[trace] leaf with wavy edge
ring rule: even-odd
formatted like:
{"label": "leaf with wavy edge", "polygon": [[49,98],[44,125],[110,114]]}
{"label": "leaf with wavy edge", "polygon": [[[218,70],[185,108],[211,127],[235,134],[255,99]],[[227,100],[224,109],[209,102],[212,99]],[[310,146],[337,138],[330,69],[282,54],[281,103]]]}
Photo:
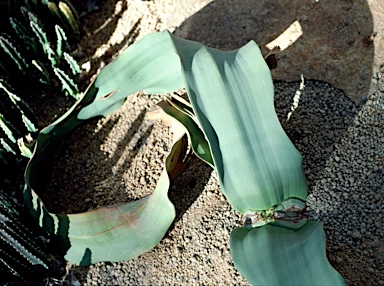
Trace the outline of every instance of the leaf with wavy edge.
{"label": "leaf with wavy edge", "polygon": [[179,89],[183,86],[180,71],[180,61],[172,47],[171,38],[167,32],[148,36],[137,44],[128,48],[125,53],[104,69],[86,91],[83,97],[62,116],[53,123],[42,130],[38,136],[34,152],[25,172],[25,181],[24,196],[26,204],[32,215],[39,223],[43,227],[57,234],[62,238],[61,245],[65,245],[65,258],[75,264],[86,265],[100,261],[118,261],[132,258],[152,248],[159,242],[174,219],[174,208],[167,196],[169,185],[169,177],[176,177],[188,164],[184,161],[186,139],[184,138],[176,144],[168,159],[166,168],[168,172],[164,171],[153,194],[140,200],[118,206],[106,207],[80,214],[68,215],[60,215],[49,213],[35,191],[42,187],[41,183],[48,168],[48,161],[51,157],[59,141],[78,126],[89,120],[98,118],[110,114],[122,105],[128,95],[142,90],[162,93]]}
{"label": "leaf with wavy edge", "polygon": [[309,221],[304,227],[297,231],[275,226],[267,225],[249,231],[244,228],[237,228],[232,231],[230,241],[230,246],[232,258],[236,267],[243,276],[253,285],[311,285],[328,286],[346,285],[345,281],[339,273],[333,269],[327,260],[325,249],[325,234],[321,223],[313,221]]}
{"label": "leaf with wavy edge", "polygon": [[[103,261],[118,261],[131,259],[151,249],[158,244],[168,229],[175,217],[174,205],[169,200],[167,195],[171,179],[176,177],[172,175],[175,171],[180,172],[187,167],[183,162],[186,152],[187,140],[185,136],[175,143],[166,161],[165,169],[160,177],[154,193],[139,200],[119,205],[104,207],[84,213],[63,215],[48,212],[35,192],[28,172],[36,172],[34,161],[30,162],[26,175],[27,183],[24,190],[25,201],[35,219],[39,221],[40,225],[46,229],[62,237],[61,245],[65,247],[65,259],[77,265],[87,265]],[[44,150],[44,144],[49,143],[49,139],[40,141],[37,145],[42,145],[40,156],[49,155]]]}

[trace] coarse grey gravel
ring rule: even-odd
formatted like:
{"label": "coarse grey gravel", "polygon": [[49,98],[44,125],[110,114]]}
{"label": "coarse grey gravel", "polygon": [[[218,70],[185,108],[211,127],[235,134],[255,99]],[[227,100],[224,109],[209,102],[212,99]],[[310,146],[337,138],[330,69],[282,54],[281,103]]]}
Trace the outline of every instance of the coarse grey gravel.
{"label": "coarse grey gravel", "polygon": [[[304,82],[275,82],[275,105],[280,120],[286,132],[303,156],[303,166],[308,180],[309,192],[307,203],[307,213],[311,219],[322,221],[327,235],[327,254],[331,263],[344,277],[349,285],[384,285],[383,266],[384,255],[383,234],[383,188],[384,137],[383,133],[384,113],[384,92],[380,89],[369,97],[363,105],[357,107],[340,91],[323,82],[305,79]],[[68,265],[69,272],[64,285],[169,285],[247,285],[246,280],[236,271],[231,260],[229,246],[229,237],[231,230],[240,225],[240,217],[235,213],[220,192],[215,172],[200,161],[189,168],[187,172],[175,182],[170,191],[170,197],[177,210],[177,218],[161,243],[152,250],[132,260],[116,263],[104,262],[88,267],[79,267]],[[151,130],[156,136],[148,136],[141,149],[145,153],[152,140],[156,142],[165,140],[164,154],[169,148],[169,130],[156,123]],[[125,111],[130,108],[137,110],[127,120],[133,122],[136,116],[149,107],[143,102],[135,102],[134,107],[127,105]],[[135,189],[139,191],[143,176],[133,174],[128,170],[124,170]],[[109,186],[121,183],[121,176],[109,176],[102,180]],[[116,147],[121,145],[118,138],[124,138],[117,127],[109,126],[114,133]],[[161,166],[155,155],[149,152],[147,169],[154,164]],[[95,161],[94,166],[101,175],[108,163],[100,164]],[[128,167],[141,169],[142,158]],[[105,124],[121,115],[114,115],[96,124]],[[128,156],[128,149],[120,154],[121,158]],[[77,136],[88,142],[78,131]],[[142,125],[152,124],[144,119]],[[129,196],[138,197],[129,192]],[[152,177],[146,174],[145,179]],[[381,81],[380,75],[375,76]]]}
{"label": "coarse grey gravel", "polygon": [[[284,127],[296,146],[303,155],[303,163],[309,186],[309,195],[307,201],[307,212],[310,217],[323,222],[327,236],[327,249],[331,263],[346,279],[350,285],[383,285],[384,277],[383,272],[384,250],[383,237],[384,233],[383,224],[383,198],[384,192],[383,181],[384,135],[383,126],[384,120],[383,105],[384,95],[383,90],[379,90],[370,96],[362,106],[355,106],[339,91],[332,88],[328,84],[309,80],[305,85],[297,111],[292,115],[291,122],[283,123]],[[280,82],[277,86],[277,100],[280,104],[279,88],[285,89],[284,95],[289,90],[283,87],[287,85]],[[380,73],[375,77],[381,80]]]}

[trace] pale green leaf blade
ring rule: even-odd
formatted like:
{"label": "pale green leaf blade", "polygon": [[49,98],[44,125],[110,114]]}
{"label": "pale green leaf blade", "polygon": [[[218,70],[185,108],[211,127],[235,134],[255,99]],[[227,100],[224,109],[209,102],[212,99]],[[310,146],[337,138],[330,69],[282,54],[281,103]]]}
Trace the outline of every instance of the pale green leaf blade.
{"label": "pale green leaf blade", "polygon": [[124,99],[129,95],[139,91],[144,91],[148,93],[159,94],[169,93],[184,87],[180,67],[180,60],[174,49],[171,37],[168,31],[151,34],[142,39],[141,41],[127,48],[117,59],[102,70],[90,88],[95,94],[95,101],[80,112],[79,119],[88,119],[95,109],[99,110],[99,113],[106,114],[103,110],[109,110],[115,103]]}
{"label": "pale green leaf blade", "polygon": [[198,157],[212,167],[214,167],[209,145],[205,138],[205,135],[195,121],[189,116],[178,109],[172,105],[167,101],[162,101],[157,104],[164,112],[178,121],[187,129],[193,150]]}
{"label": "pale green leaf blade", "polygon": [[[182,137],[174,145],[165,163],[166,168],[161,175],[153,194],[139,200],[115,206],[104,207],[80,214],[61,215],[48,212],[44,205],[34,190],[34,186],[38,186],[41,178],[45,174],[34,169],[42,165],[38,162],[41,157],[37,157],[29,163],[26,174],[26,185],[24,189],[24,199],[32,215],[42,227],[56,234],[61,237],[59,245],[62,249],[65,259],[77,265],[87,265],[103,261],[119,261],[131,259],[151,249],[158,244],[165,234],[175,217],[175,208],[167,196],[171,178],[179,171],[185,169],[186,165],[183,161],[186,154],[186,137]],[[55,136],[53,128],[36,143],[41,145],[50,144],[51,140],[46,139],[50,136]],[[52,152],[52,149],[41,146],[37,155],[45,157],[48,151]],[[31,178],[31,173],[36,176]]]}
{"label": "pale green leaf blade", "polygon": [[285,199],[295,197],[305,200],[307,195],[307,188],[306,181],[302,167],[302,158],[285,133],[281,126],[275,113],[273,98],[274,93],[270,72],[256,44],[251,42],[239,50],[225,52],[196,45],[186,45],[182,39],[174,38],[176,48],[181,58],[187,89],[193,108],[210,144],[213,158],[219,177],[221,188],[231,205],[241,213],[251,210],[265,209],[278,204]]}
{"label": "pale green leaf blade", "polygon": [[49,161],[59,141],[76,127],[88,120],[109,114],[121,106],[127,96],[140,90],[151,92],[168,92],[184,87],[180,73],[180,60],[175,52],[168,32],[149,35],[138,44],[133,46],[113,63],[104,69],[75,105],[56,121],[41,131],[37,139],[34,152],[26,170],[25,176],[26,184],[24,191],[26,204],[34,218],[39,221],[41,226],[58,234],[66,241],[67,250],[64,256],[75,264],[85,265],[102,261],[116,261],[129,259],[153,247],[158,243],[173,220],[174,216],[174,208],[167,196],[170,178],[176,177],[187,165],[183,160],[187,149],[184,145],[176,143],[167,160],[166,167],[168,174],[163,175],[153,195],[147,197],[141,200],[123,205],[104,208],[87,213],[72,215],[58,215],[49,213],[35,191],[42,187],[42,183]]}
{"label": "pale green leaf blade", "polygon": [[234,264],[241,274],[253,285],[309,285],[328,286],[347,285],[342,277],[329,263],[326,257],[325,248],[325,234],[321,222],[310,221],[304,227],[297,231],[275,226],[267,225],[249,231],[242,227],[232,231],[230,241],[231,254]]}
{"label": "pale green leaf blade", "polygon": [[169,188],[169,179],[165,171],[158,181],[156,189],[154,193],[142,199],[119,206],[105,207],[82,214],[68,215],[69,223],[69,231],[68,236],[71,246],[65,256],[65,259],[77,265],[86,265],[95,263],[101,261],[119,261],[131,259],[151,249],[158,244],[165,234],[175,217],[175,212],[174,207],[167,197],[167,193]]}

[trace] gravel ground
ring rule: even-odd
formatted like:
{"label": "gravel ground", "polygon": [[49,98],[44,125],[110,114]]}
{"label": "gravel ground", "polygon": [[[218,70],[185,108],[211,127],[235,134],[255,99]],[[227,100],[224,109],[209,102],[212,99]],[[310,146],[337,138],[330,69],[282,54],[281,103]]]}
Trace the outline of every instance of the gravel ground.
{"label": "gravel ground", "polygon": [[[383,234],[383,182],[384,140],[382,125],[384,121],[383,109],[384,91],[378,91],[370,97],[364,105],[357,107],[340,91],[323,82],[304,79],[304,84],[300,82],[291,83],[275,82],[276,96],[276,109],[283,127],[304,158],[304,167],[309,184],[308,215],[313,219],[323,221],[327,236],[327,252],[330,262],[345,278],[349,285],[384,285],[383,265],[384,255]],[[210,285],[246,285],[247,283],[235,269],[231,260],[229,249],[229,237],[231,230],[240,224],[240,218],[231,208],[219,190],[216,173],[202,163],[197,162],[171,187],[170,198],[175,203],[178,213],[176,221],[160,244],[152,250],[135,259],[118,263],[101,263],[88,267],[70,267],[66,285],[76,285],[77,281],[82,285],[187,285],[191,284]],[[130,117],[135,123],[148,106],[141,102],[142,111],[132,107],[132,102],[138,102],[136,98],[126,104],[120,115],[112,115],[98,122],[93,128],[97,131],[103,123],[109,133],[109,142],[89,131],[90,126],[86,126],[74,134],[75,138],[69,146],[96,141],[99,143],[83,147],[85,151],[77,157],[62,155],[69,160],[58,168],[68,181],[74,180],[91,200],[81,198],[84,202],[76,211],[106,203],[121,201],[140,196],[132,192],[153,189],[153,181],[161,170],[161,163],[170,145],[169,129],[157,123],[153,125],[144,116],[142,124],[137,130],[151,130],[137,153],[137,160],[133,160],[128,167],[118,169],[131,147],[124,141],[132,124],[126,117],[123,125],[118,125],[124,120],[120,117],[131,107]],[[91,154],[102,154],[104,150],[115,150],[119,146],[126,146],[120,157],[115,161],[106,155],[114,152],[106,152],[101,160],[97,157],[89,160]],[[88,166],[91,175],[82,174],[65,166],[82,166],[89,161],[93,162]],[[102,188],[93,190],[89,183],[99,186],[103,184],[105,197],[97,195]],[[154,171],[142,164],[143,158],[147,158]],[[127,135],[135,142],[136,135]],[[131,170],[142,170],[134,175]],[[117,125],[110,123],[119,118]],[[150,97],[138,95],[144,100]],[[93,172],[105,175],[97,177]],[[295,97],[298,104],[294,110]],[[143,175],[148,183],[143,183]],[[84,138],[78,143],[78,138]]]}
{"label": "gravel ground", "polygon": [[[349,285],[384,285],[384,248],[383,209],[384,137],[383,133],[384,113],[384,69],[373,76],[372,81],[377,88],[362,105],[356,105],[340,90],[334,88],[325,82],[307,79],[297,82],[275,81],[275,100],[276,110],[283,127],[304,158],[303,163],[309,186],[307,213],[312,219],[323,221],[327,236],[327,254],[331,263],[344,277]],[[61,164],[56,164],[46,192],[41,194],[48,207],[55,212],[77,212],[84,211],[103,205],[132,200],[151,193],[162,168],[163,161],[171,146],[172,135],[169,129],[158,122],[150,121],[146,115],[162,97],[139,94],[131,96],[119,111],[103,119],[83,126],[61,144],[56,159]],[[116,263],[103,262],[89,267],[79,267],[68,264],[64,285],[247,285],[247,281],[234,269],[229,250],[229,237],[231,230],[240,225],[240,216],[233,211],[220,191],[215,172],[201,162],[196,162],[172,186],[169,195],[177,210],[177,218],[161,243],[152,250],[132,260]],[[147,33],[168,28],[175,29],[185,19],[184,14],[172,14],[177,21],[169,22],[169,13],[176,11],[173,5],[175,1],[131,1],[127,14],[123,2],[105,1],[111,4],[102,8],[105,14],[114,15],[110,17],[95,16],[82,18],[87,34],[78,53],[84,68],[83,84],[87,84],[98,71],[119,54],[125,46],[140,39]],[[187,9],[197,11],[206,1],[197,1]]]}

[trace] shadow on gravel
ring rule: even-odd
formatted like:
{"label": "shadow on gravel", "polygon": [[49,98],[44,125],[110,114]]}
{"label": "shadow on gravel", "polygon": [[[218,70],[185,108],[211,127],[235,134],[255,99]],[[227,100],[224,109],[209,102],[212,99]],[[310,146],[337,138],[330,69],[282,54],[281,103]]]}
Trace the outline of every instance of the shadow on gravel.
{"label": "shadow on gravel", "polygon": [[[275,103],[280,120],[288,135],[304,156],[304,167],[312,173],[312,179],[316,180],[316,174],[323,168],[335,145],[344,135],[358,110],[358,101],[362,102],[367,98],[372,75],[374,47],[365,40],[373,31],[373,19],[367,1],[336,1],[328,0],[314,1],[300,0],[288,1],[246,0],[241,2],[234,0],[218,0],[209,4],[182,23],[175,33],[176,35],[201,42],[210,47],[227,50],[239,48],[252,40],[256,40],[264,55],[268,50],[266,45],[283,33],[293,23],[297,20],[302,30],[300,37],[278,55],[279,61],[277,69],[273,70],[273,77],[295,80],[276,92]],[[352,103],[341,90],[334,89],[334,94],[323,93],[324,88],[328,89],[328,83],[316,82],[311,91],[304,90],[298,106],[288,123],[286,118],[293,104],[294,97],[300,86],[300,75],[304,75],[306,85],[307,79],[326,80],[333,76],[332,82],[343,76],[349,85],[350,98],[360,98]],[[356,73],[359,77],[359,82],[355,81]],[[279,81],[278,90],[284,83]]]}
{"label": "shadow on gravel", "polygon": [[[117,26],[118,22],[122,18],[124,13],[128,8],[128,1],[106,0],[108,1],[95,0],[97,1],[87,1],[87,3],[80,3],[77,8],[80,15],[84,15],[80,19],[80,23],[83,33],[83,39],[80,44],[83,50],[76,54],[77,60],[81,63],[89,61],[90,69],[84,76],[81,81],[83,84],[82,89],[85,89],[90,82],[91,77],[100,69],[101,69],[113,60],[113,56],[124,48],[133,43],[136,39],[140,30],[140,25],[141,19],[139,19],[119,44],[109,45],[107,49],[101,57],[92,57],[98,48],[108,43]],[[119,11],[115,11],[117,6]]]}
{"label": "shadow on gravel", "polygon": [[[279,56],[279,68],[273,71],[274,78],[284,80],[299,80],[302,73],[307,78],[327,81],[336,87],[343,89],[346,94],[356,102],[366,98],[370,85],[374,52],[373,44],[368,39],[374,31],[372,15],[366,0],[350,1],[344,1],[322,0],[318,1],[298,0],[291,1],[245,0],[241,1],[231,0],[219,0],[211,3],[189,18],[175,31],[176,35],[201,42],[214,48],[231,50],[243,46],[251,40],[255,40],[261,48],[264,55],[267,50],[266,45],[277,38],[287,30],[286,36],[293,41]],[[297,38],[296,41],[290,37]]]}
{"label": "shadow on gravel", "polygon": [[[106,153],[101,151],[101,146],[107,139],[112,136],[111,132],[115,125],[121,120],[121,116],[117,116],[106,121],[101,129],[98,125],[97,121],[91,121],[77,128],[73,133],[69,135],[60,142],[53,161],[55,165],[47,168],[47,186],[42,190],[37,190],[40,197],[50,212],[57,213],[78,213],[87,211],[98,207],[98,200],[94,198],[97,189],[105,180],[108,181],[111,177],[116,182],[123,181],[124,170],[128,169],[150,135],[153,129],[153,125],[147,125],[144,121],[146,111],[144,108],[129,125],[130,126],[123,137],[117,141],[117,151],[110,156]],[[86,281],[87,274],[89,270],[89,266],[77,266],[71,268],[66,280],[63,285],[76,285],[77,281]],[[137,140],[128,156],[126,156],[126,147],[133,139],[135,135]],[[114,193],[112,186],[103,186],[111,191],[107,194],[102,192],[112,199],[117,197]],[[103,203],[103,205],[111,205],[118,202]],[[118,170],[112,170],[115,165],[119,166]],[[73,156],[77,156],[75,160],[71,159]],[[88,198],[93,198],[90,202],[87,201]],[[137,137],[138,130],[141,130]],[[118,165],[117,162],[123,162]]]}
{"label": "shadow on gravel", "polygon": [[201,194],[210,177],[213,170],[211,167],[197,158],[196,158],[195,162],[178,178],[173,182],[168,194],[169,198],[174,205],[176,210],[176,217],[171,227],[169,228],[168,233],[173,229],[175,223],[181,219],[184,214],[195,201]]}
{"label": "shadow on gravel", "polygon": [[[304,85],[301,91],[300,89],[301,82],[294,82],[288,83],[277,81],[274,83],[275,89],[275,108],[279,118],[280,122],[288,136],[303,156],[303,165],[308,181],[309,190],[313,189],[313,184],[317,182],[329,158],[335,150],[335,145],[339,143],[345,136],[348,131],[348,128],[353,122],[354,117],[357,113],[358,109],[345,95],[342,91],[332,87],[326,82],[311,80],[304,80]],[[297,106],[288,119],[288,115],[291,111],[293,104],[295,95],[299,93],[301,95]]]}
{"label": "shadow on gravel", "polygon": [[[103,182],[113,177],[113,181],[120,182],[124,174],[124,170],[129,168],[133,160],[136,156],[151,133],[153,125],[143,127],[145,114],[145,110],[142,110],[131,124],[123,138],[116,142],[117,147],[115,152],[111,155],[101,151],[101,145],[111,136],[111,132],[121,117],[111,118],[103,124],[103,128],[98,128],[97,121],[88,122],[78,128],[71,134],[62,140],[59,145],[54,160],[53,173],[47,182],[47,186],[44,190],[39,192],[39,195],[49,210],[55,213],[76,213],[83,212],[98,207],[97,201],[94,197],[97,189],[101,187],[108,188]],[[132,149],[122,163],[118,164],[118,162],[126,152],[126,147],[131,141],[139,129],[143,129],[139,138]],[[111,198],[115,197],[111,186],[110,185],[111,192],[107,195]],[[118,166],[119,171],[112,168]],[[71,157],[76,156],[75,160]],[[71,171],[67,170],[71,167]],[[89,198],[93,198],[88,202]]]}

